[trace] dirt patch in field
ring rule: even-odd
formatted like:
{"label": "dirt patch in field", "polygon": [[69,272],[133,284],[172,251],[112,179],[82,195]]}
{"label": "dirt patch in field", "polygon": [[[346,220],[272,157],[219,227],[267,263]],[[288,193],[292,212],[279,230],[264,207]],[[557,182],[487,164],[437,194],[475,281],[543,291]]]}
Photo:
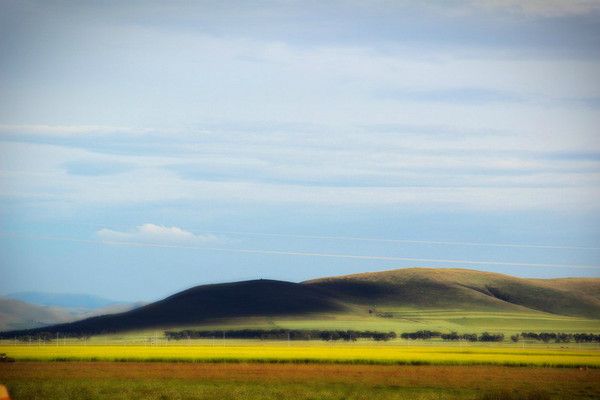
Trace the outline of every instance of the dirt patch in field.
{"label": "dirt patch in field", "polygon": [[76,379],[149,379],[220,380],[247,382],[252,381],[261,381],[355,383],[401,387],[418,387],[472,389],[495,389],[518,390],[533,387],[540,387],[551,392],[555,390],[560,391],[585,387],[600,395],[600,369],[575,369],[485,366],[401,366],[302,364],[267,364],[153,363],[79,362],[17,362],[8,364],[0,364],[0,381],[12,379],[59,379],[63,378]]}

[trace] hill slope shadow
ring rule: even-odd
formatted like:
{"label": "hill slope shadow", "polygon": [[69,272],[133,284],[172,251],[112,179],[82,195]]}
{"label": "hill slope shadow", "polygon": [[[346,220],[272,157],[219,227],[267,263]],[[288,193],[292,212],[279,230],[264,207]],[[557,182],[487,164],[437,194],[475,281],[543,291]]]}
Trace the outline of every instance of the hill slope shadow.
{"label": "hill slope shadow", "polygon": [[271,280],[253,280],[240,282],[199,286],[183,291],[157,302],[124,313],[94,317],[71,323],[54,325],[48,327],[16,332],[7,332],[1,335],[9,338],[11,334],[24,334],[44,332],[78,333],[93,334],[157,327],[179,326],[195,324],[218,318],[287,315],[300,315],[343,310],[344,306],[323,290],[295,283]]}

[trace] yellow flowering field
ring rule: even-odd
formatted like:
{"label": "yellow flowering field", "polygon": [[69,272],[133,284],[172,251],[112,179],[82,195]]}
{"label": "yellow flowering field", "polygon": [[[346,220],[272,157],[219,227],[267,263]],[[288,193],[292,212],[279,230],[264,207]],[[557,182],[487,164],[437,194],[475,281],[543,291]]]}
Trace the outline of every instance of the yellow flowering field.
{"label": "yellow flowering field", "polygon": [[235,343],[148,346],[140,345],[78,345],[72,344],[60,346],[51,345],[0,345],[0,353],[5,353],[19,361],[169,361],[192,362],[242,362],[246,361],[259,362],[332,363],[397,364],[457,364],[543,366],[576,367],[588,366],[600,368],[600,348],[589,347],[580,349],[574,348],[547,347],[527,348],[500,346],[474,346],[464,347],[439,345],[435,346],[401,345],[302,343]]}

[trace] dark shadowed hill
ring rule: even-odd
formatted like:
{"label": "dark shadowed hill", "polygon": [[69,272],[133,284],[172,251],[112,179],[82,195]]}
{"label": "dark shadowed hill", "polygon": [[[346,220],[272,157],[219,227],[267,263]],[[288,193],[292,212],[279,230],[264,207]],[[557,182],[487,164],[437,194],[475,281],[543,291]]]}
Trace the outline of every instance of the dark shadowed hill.
{"label": "dark shadowed hill", "polygon": [[552,314],[600,319],[600,278],[540,279],[524,279],[501,274],[462,269],[409,268],[380,272],[325,278],[298,283],[268,280],[258,280],[221,284],[197,286],[156,302],[124,313],[94,317],[71,323],[61,324],[29,331],[7,332],[0,335],[5,337],[38,332],[66,332],[90,334],[152,328],[196,325],[217,319],[269,316],[309,317],[321,313],[365,313],[369,307],[422,309],[500,312],[521,312],[540,311]]}
{"label": "dark shadowed hill", "polygon": [[296,283],[270,280],[255,280],[240,282],[199,286],[183,291],[157,302],[124,313],[94,317],[71,323],[57,325],[21,332],[66,332],[94,334],[157,327],[165,327],[200,323],[217,318],[286,315],[302,315],[327,311],[332,312],[344,310],[344,306],[321,289]]}
{"label": "dark shadowed hill", "polygon": [[600,278],[539,279],[525,279],[502,274],[464,269],[409,268],[379,272],[358,274],[312,280],[303,284],[330,291],[343,301],[355,304],[367,304],[383,306],[398,306],[418,308],[455,309],[493,311],[521,311],[529,309],[562,315],[600,318]]}

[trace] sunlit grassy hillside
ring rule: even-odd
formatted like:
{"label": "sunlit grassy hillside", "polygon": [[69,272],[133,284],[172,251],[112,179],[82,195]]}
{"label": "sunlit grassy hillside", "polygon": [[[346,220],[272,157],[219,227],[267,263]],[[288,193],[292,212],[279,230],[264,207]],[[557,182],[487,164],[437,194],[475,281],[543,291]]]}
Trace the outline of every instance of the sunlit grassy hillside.
{"label": "sunlit grassy hillside", "polygon": [[513,312],[520,312],[533,310],[562,315],[600,318],[600,278],[558,279],[526,279],[495,273],[461,269],[410,268],[388,271],[350,275],[312,280],[304,283],[312,286],[330,290],[345,300],[354,304],[368,304],[387,307],[394,306],[424,309],[450,309]]}

